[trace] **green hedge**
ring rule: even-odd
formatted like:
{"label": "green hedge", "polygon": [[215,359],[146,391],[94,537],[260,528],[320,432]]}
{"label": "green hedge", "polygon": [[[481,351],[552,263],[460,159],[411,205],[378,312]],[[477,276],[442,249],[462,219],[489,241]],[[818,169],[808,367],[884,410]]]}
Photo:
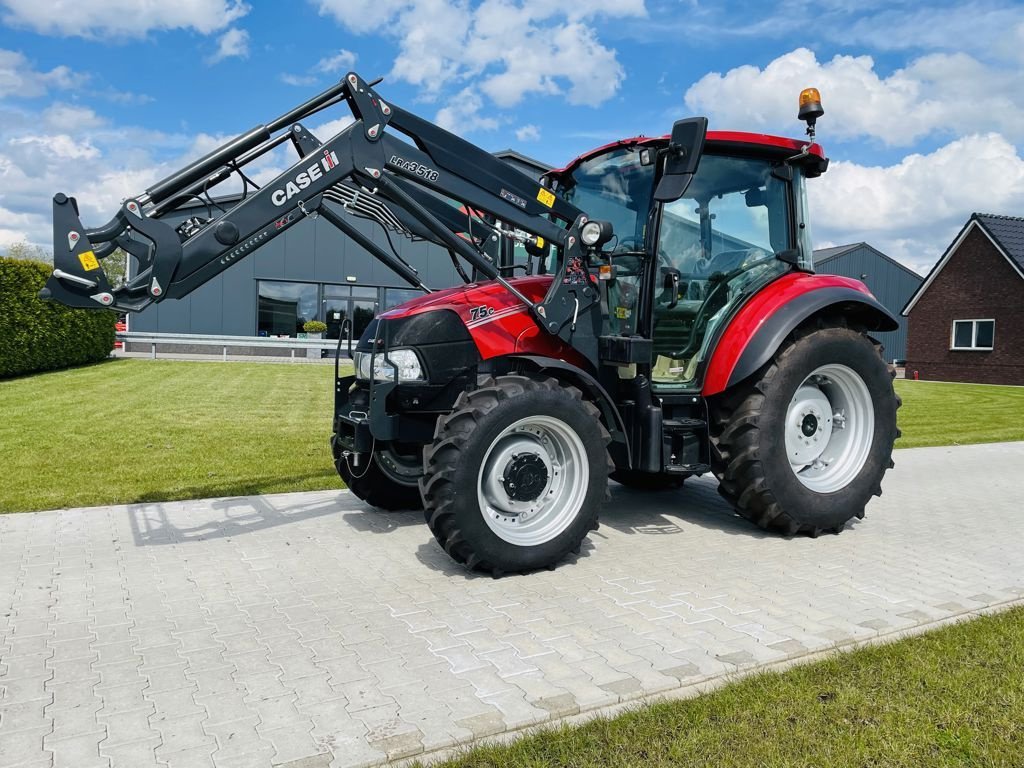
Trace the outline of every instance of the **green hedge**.
{"label": "green hedge", "polygon": [[72,309],[56,303],[39,299],[38,294],[52,270],[49,265],[38,262],[0,257],[0,379],[38,371],[51,370],[103,360],[113,350],[116,316],[111,310]]}

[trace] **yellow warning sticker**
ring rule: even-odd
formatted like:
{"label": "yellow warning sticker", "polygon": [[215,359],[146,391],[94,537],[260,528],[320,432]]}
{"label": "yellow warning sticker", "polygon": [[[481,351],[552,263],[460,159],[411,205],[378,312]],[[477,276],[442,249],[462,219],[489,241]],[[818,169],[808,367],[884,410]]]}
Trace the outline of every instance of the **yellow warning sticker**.
{"label": "yellow warning sticker", "polygon": [[84,270],[91,271],[99,269],[100,265],[93,251],[89,250],[77,255]]}
{"label": "yellow warning sticker", "polygon": [[536,241],[536,248],[541,249],[545,247],[545,241],[543,237],[539,236],[537,236]]}
{"label": "yellow warning sticker", "polygon": [[551,208],[555,200],[555,195],[548,189],[540,188],[537,195],[537,200],[547,207]]}

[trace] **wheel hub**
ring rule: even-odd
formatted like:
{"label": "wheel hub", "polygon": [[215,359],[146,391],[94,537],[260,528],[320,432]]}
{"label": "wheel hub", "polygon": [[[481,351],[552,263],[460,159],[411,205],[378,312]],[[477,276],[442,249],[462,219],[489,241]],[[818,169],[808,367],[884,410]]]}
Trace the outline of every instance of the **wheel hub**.
{"label": "wheel hub", "polygon": [[535,453],[520,453],[513,455],[506,467],[502,477],[502,484],[509,498],[514,501],[531,501],[539,497],[547,485],[549,477],[547,467],[542,459]]}
{"label": "wheel hub", "polygon": [[849,484],[862,469],[870,451],[874,426],[874,409],[866,384],[859,374],[848,366],[835,363],[819,367],[806,377],[794,394],[788,408],[785,424],[785,441],[788,459],[793,471],[804,486],[819,493],[835,492]]}
{"label": "wheel hub", "polygon": [[831,407],[828,398],[817,386],[805,384],[798,389],[790,406],[790,412],[787,421],[786,440],[790,463],[796,465],[805,466],[818,460],[828,444],[832,431]]}
{"label": "wheel hub", "polygon": [[484,454],[478,477],[478,500],[485,523],[502,540],[518,546],[535,546],[551,540],[567,528],[578,515],[589,484],[589,472],[585,448],[579,436],[566,423],[555,417],[537,414],[511,424],[497,436]]}

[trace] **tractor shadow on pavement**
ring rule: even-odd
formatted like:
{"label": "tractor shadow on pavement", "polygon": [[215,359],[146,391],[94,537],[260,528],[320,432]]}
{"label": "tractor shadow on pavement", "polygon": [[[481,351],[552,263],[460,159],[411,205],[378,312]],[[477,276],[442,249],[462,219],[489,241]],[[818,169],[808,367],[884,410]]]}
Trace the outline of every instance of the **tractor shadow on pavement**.
{"label": "tractor shadow on pavement", "polygon": [[128,508],[128,515],[135,546],[157,546],[232,537],[330,515],[339,515],[362,507],[360,502],[347,494],[314,503],[306,502],[288,504],[272,496],[252,496],[224,498],[199,506],[194,502],[168,502],[131,504]]}
{"label": "tractor shadow on pavement", "polygon": [[[613,482],[609,484],[611,500],[604,505],[600,517],[601,527],[583,541],[579,555],[570,555],[558,568],[565,568],[589,557],[596,549],[594,541],[603,538],[607,529],[627,535],[684,537],[696,527],[754,540],[765,539],[786,539],[781,535],[764,531],[738,515],[718,494],[715,479],[690,479],[682,489],[666,491],[642,491],[630,489]],[[462,579],[492,578],[487,574],[474,573],[452,560],[427,533],[427,539],[417,547],[416,557],[425,566],[449,578]],[[415,513],[408,524],[420,524],[421,516]],[[345,515],[346,522],[355,523],[360,515]],[[369,523],[360,520],[360,529]]]}
{"label": "tractor shadow on pavement", "polygon": [[752,538],[774,537],[737,515],[727,502],[718,495],[716,481],[710,478],[698,479],[690,478],[681,489],[658,491],[643,491],[631,489],[610,481],[609,488],[611,499],[601,511],[600,524],[630,535],[685,535],[687,527],[694,526],[721,531],[727,534]]}

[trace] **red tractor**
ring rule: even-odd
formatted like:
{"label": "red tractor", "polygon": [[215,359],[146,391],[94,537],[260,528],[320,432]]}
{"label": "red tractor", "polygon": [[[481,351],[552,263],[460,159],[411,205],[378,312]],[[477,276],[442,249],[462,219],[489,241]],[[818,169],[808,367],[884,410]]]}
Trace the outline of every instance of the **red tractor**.
{"label": "red tractor", "polygon": [[[73,198],[54,197],[55,271],[43,294],[68,304],[136,311],[168,297],[180,298],[303,217],[317,212],[426,295],[377,316],[355,345],[353,375],[336,375],[333,452],[338,472],[356,496],[383,510],[421,508],[437,541],[457,562],[497,575],[555,566],[595,528],[610,478],[633,488],[673,488],[690,476],[714,472],[722,494],[744,518],[783,534],[839,532],[852,517],[862,517],[891,462],[899,401],[880,347],[870,333],[895,329],[896,321],[857,280],[814,274],[805,185],[829,165],[812,135],[821,104],[813,88],[801,94],[800,117],[808,122],[809,141],[735,132],[708,132],[705,118],[681,119],[668,137],[627,139],[591,151],[537,182],[463,140],[381,99],[370,85],[351,72],[341,83],[265,126],[259,126],[132,199],[102,228],[83,229]],[[245,164],[288,139],[300,153],[299,163],[212,220],[194,218],[174,227],[162,219],[189,199],[241,170]],[[398,253],[386,251],[352,226],[350,215],[373,219],[388,231],[447,248],[466,285],[432,292]],[[296,121],[344,100],[357,120],[324,143]],[[119,288],[110,287],[98,262],[120,245],[139,260],[135,278]]]}

